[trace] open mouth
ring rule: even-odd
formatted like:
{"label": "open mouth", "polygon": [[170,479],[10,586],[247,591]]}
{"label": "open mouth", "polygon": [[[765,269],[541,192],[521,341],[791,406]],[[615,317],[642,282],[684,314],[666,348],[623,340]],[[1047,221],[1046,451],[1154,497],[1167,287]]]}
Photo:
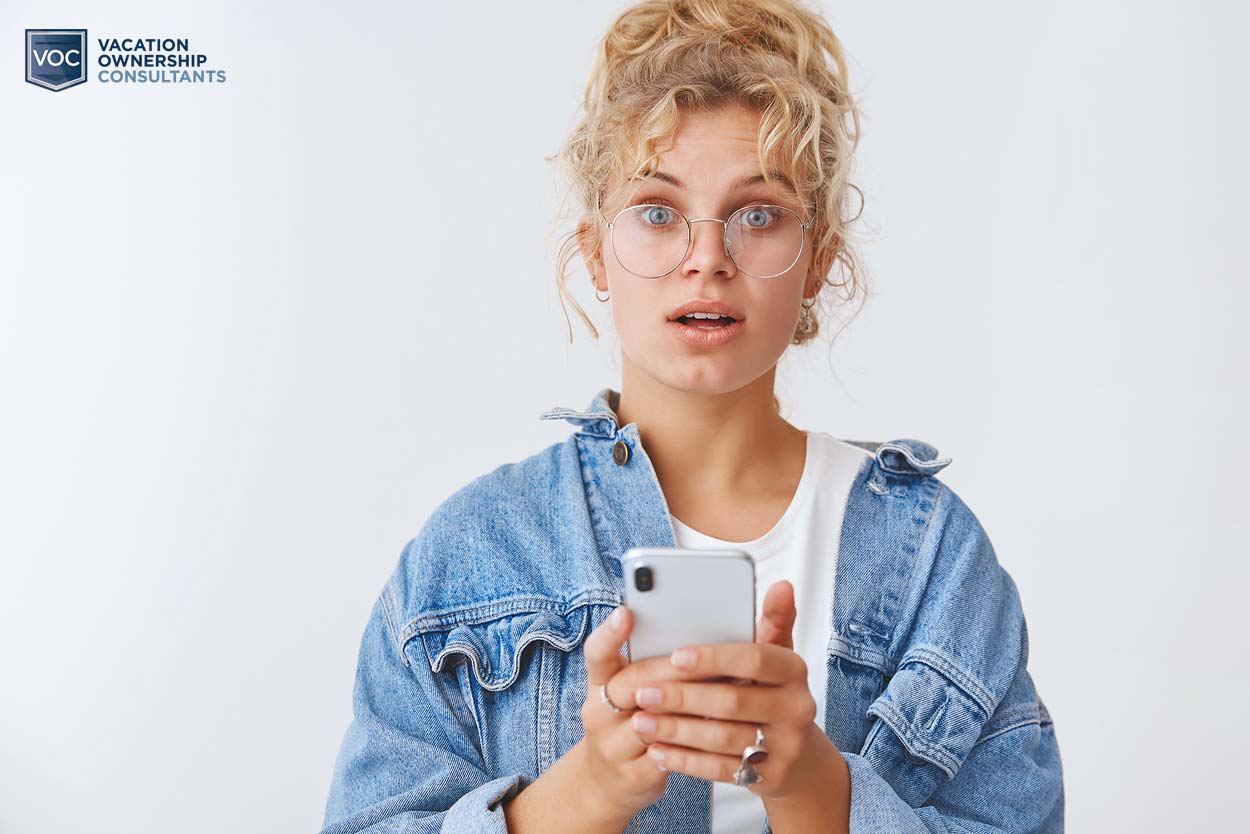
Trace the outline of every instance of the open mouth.
{"label": "open mouth", "polygon": [[692,314],[679,317],[672,320],[683,324],[705,330],[712,329],[718,329],[734,324],[738,320],[725,315],[709,314]]}
{"label": "open mouth", "polygon": [[726,315],[695,313],[672,318],[669,323],[673,333],[687,344],[696,348],[717,348],[731,343],[741,335],[745,325],[743,320]]}

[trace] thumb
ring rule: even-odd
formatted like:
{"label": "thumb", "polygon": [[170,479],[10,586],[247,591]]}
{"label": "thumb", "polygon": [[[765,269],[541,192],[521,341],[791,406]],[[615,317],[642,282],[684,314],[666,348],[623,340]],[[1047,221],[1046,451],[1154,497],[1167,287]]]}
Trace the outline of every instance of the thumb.
{"label": "thumb", "polygon": [[756,642],[775,644],[793,650],[794,646],[792,633],[797,613],[796,609],[793,585],[787,580],[782,580],[771,585],[763,600],[761,616],[757,625]]}
{"label": "thumb", "polygon": [[622,604],[590,633],[584,642],[584,652],[589,686],[593,688],[605,683],[618,671],[628,663],[620,651],[632,628],[632,612]]}

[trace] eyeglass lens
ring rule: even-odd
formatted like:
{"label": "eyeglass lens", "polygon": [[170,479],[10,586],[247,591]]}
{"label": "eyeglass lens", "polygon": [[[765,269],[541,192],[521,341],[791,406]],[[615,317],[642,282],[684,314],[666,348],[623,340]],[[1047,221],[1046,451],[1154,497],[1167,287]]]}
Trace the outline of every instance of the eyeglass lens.
{"label": "eyeglass lens", "polygon": [[[643,277],[660,277],[674,270],[685,258],[691,241],[691,227],[681,213],[668,206],[647,204],[632,207],[619,214],[613,225],[613,245],[616,256],[626,270]],[[804,230],[798,215],[784,207],[759,204],[743,207],[732,215],[724,229],[729,253],[738,268],[753,276],[774,277],[788,270],[798,258],[803,244]]]}

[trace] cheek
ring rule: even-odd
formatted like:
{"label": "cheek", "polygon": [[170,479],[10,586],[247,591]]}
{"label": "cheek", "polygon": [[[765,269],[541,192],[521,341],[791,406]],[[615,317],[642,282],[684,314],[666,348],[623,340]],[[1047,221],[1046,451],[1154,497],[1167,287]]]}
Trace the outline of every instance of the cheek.
{"label": "cheek", "polygon": [[771,299],[766,303],[761,303],[755,308],[758,316],[767,321],[770,325],[789,324],[797,317],[797,302],[792,302],[788,296],[783,298],[780,294],[775,298]]}
{"label": "cheek", "polygon": [[790,293],[777,293],[769,297],[756,299],[751,306],[752,314],[749,324],[756,324],[754,336],[770,341],[787,341],[792,337],[797,321],[799,312],[797,300],[792,300]]}
{"label": "cheek", "polygon": [[625,282],[618,279],[613,285],[612,300],[611,304],[614,323],[618,331],[623,333],[632,332],[657,324],[662,317],[659,298],[646,286],[639,286],[640,280]]}
{"label": "cheek", "polygon": [[611,307],[613,325],[622,345],[628,353],[637,358],[662,346],[665,334],[665,328],[663,301],[653,284],[627,275],[634,280],[627,281],[617,278],[613,284]]}

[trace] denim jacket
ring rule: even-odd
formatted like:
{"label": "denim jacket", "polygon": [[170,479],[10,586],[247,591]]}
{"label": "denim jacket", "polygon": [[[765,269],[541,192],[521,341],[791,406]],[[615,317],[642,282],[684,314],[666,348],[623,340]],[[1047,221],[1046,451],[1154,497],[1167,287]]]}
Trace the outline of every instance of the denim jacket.
{"label": "denim jacket", "polygon": [[[341,743],[324,816],[325,832],[435,832],[501,834],[508,831],[501,802],[534,780],[585,735],[579,713],[588,689],[582,642],[623,599],[622,554],[633,546],[676,546],[667,505],[635,424],[618,424],[619,393],[605,387],[583,411],[553,407],[540,418],[569,420],[579,430],[524,460],[501,465],[460,488],[439,505],[404,549],[363,631],[353,695],[353,718]],[[975,515],[935,474],[950,462],[924,441],[906,438],[882,443],[850,441],[868,450],[847,498],[835,582],[823,727],[850,767],[852,832],[1061,832],[1064,813],[1062,768],[1054,727],[1027,669],[1027,631],[1017,591]],[[663,798],[637,813],[625,831],[634,834],[709,833],[711,782],[672,771]]]}

